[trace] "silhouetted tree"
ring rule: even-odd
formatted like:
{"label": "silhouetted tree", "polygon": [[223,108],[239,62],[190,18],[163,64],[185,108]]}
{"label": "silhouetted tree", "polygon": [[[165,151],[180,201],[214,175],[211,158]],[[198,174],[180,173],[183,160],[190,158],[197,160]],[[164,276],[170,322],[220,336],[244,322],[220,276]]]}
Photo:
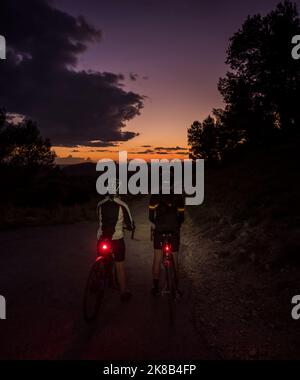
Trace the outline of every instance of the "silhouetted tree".
{"label": "silhouetted tree", "polygon": [[297,127],[300,121],[300,109],[297,103],[300,95],[300,64],[291,57],[291,40],[294,35],[299,34],[300,26],[296,5],[288,1],[278,4],[276,9],[264,17],[257,15],[247,18],[241,29],[231,38],[226,63],[230,65],[231,71],[227,73],[226,77],[220,79],[218,87],[226,103],[225,114],[225,122],[229,128],[234,128],[242,133],[247,143],[256,145],[262,143],[271,142],[279,135],[293,136],[298,132]]}
{"label": "silhouetted tree", "polygon": [[219,149],[219,130],[218,132],[219,126],[211,116],[209,116],[201,123],[196,120],[188,130],[188,143],[191,147],[190,152],[191,150],[190,157],[193,159],[201,158],[213,162],[220,160]]}
{"label": "silhouetted tree", "polygon": [[[221,109],[214,109],[213,114],[216,121],[218,136],[217,143],[218,141],[218,153],[220,160],[226,160],[233,157],[236,153],[240,151],[243,146],[245,142],[245,137],[243,131],[235,127],[234,117]],[[230,121],[230,117],[232,118]]]}
{"label": "silhouetted tree", "polygon": [[300,68],[299,61],[294,60],[291,55],[292,47],[291,41],[293,36],[299,34],[300,24],[296,5],[288,0],[278,4],[275,10],[264,17],[257,15],[247,18],[242,27],[230,40],[226,63],[231,67],[225,78],[219,79],[218,88],[225,103],[225,109],[213,109],[214,119],[210,117],[203,122],[195,122],[188,130],[188,142],[191,148],[191,158],[204,158],[210,161],[222,160],[232,157],[245,146],[249,148],[264,144],[272,144],[282,138],[290,138],[299,135],[300,113],[300,108],[298,104],[300,97]]}
{"label": "silhouetted tree", "polygon": [[227,123],[227,114],[221,109],[213,109],[213,117],[208,116],[202,123],[196,120],[188,130],[188,143],[190,146],[190,158],[194,159],[201,158],[213,163],[219,162],[230,157],[236,149],[244,143],[243,135],[234,129],[229,127],[229,123]]}
{"label": "silhouetted tree", "polygon": [[49,140],[42,137],[35,123],[29,120],[16,124],[8,122],[4,110],[0,111],[0,164],[3,166],[26,169],[31,171],[40,168],[51,168],[54,164],[55,153],[51,149],[51,145]]}

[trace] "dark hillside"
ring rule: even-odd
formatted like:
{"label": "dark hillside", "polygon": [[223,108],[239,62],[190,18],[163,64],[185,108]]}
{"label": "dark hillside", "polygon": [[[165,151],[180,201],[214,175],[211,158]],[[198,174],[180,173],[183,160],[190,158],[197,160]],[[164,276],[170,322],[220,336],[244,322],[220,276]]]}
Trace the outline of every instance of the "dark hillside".
{"label": "dark hillside", "polygon": [[206,171],[205,188],[205,201],[203,205],[197,208],[193,207],[189,210],[195,222],[196,221],[205,237],[211,238],[220,245],[219,254],[232,257],[241,261],[253,261],[256,265],[271,266],[279,266],[300,263],[300,251],[296,247],[300,248],[300,179],[299,166],[300,162],[298,142],[251,154],[240,159],[238,163],[225,167]]}
{"label": "dark hillside", "polygon": [[251,358],[268,359],[276,358],[283,359],[292,358],[299,359],[300,339],[297,323],[291,316],[292,307],[291,298],[300,293],[300,184],[298,142],[293,143],[244,156],[238,163],[225,167],[206,171],[206,188],[205,203],[198,207],[189,207],[183,245],[187,246],[185,265],[190,271],[197,290],[194,322],[200,333],[205,335],[208,342],[219,350],[221,357],[229,358],[247,359]]}

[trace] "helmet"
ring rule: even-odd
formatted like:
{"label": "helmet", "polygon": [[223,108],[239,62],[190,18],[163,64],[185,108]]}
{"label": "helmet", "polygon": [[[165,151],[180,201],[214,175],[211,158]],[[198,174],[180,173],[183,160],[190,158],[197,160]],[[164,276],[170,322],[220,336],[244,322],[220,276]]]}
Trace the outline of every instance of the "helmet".
{"label": "helmet", "polygon": [[119,194],[119,190],[121,185],[121,183],[118,179],[114,178],[110,178],[108,181],[108,194],[112,196]]}

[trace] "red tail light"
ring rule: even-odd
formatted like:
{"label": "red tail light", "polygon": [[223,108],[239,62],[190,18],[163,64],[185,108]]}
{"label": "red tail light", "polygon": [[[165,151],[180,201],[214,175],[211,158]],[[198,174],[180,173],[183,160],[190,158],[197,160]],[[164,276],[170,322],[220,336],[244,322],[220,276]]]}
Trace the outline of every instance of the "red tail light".
{"label": "red tail light", "polygon": [[166,242],[163,246],[163,252],[166,253],[170,253],[171,251],[171,245],[167,243]]}
{"label": "red tail light", "polygon": [[97,246],[97,250],[98,254],[108,254],[110,251],[110,243],[106,241],[99,241]]}

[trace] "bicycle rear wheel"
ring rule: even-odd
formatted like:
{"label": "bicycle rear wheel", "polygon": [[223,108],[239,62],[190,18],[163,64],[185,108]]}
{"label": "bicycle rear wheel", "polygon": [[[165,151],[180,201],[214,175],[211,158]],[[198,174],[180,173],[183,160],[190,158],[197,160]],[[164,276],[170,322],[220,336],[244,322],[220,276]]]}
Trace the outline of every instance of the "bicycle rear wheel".
{"label": "bicycle rear wheel", "polygon": [[170,266],[166,266],[166,278],[167,284],[168,298],[168,302],[169,320],[171,325],[174,324],[175,320],[176,308],[176,276],[175,272],[174,265],[168,265]]}
{"label": "bicycle rear wheel", "polygon": [[83,315],[86,322],[89,323],[93,321],[97,318],[100,308],[103,302],[106,285],[106,270],[104,261],[100,259],[99,261],[95,262],[90,272],[86,285],[84,294],[83,307]]}

